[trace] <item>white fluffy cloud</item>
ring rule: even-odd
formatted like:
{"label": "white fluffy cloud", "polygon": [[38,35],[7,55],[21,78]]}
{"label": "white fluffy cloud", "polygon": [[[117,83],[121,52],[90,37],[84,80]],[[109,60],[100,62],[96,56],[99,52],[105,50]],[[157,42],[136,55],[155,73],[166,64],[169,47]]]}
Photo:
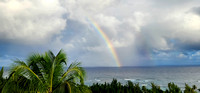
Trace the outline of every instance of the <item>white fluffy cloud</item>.
{"label": "white fluffy cloud", "polygon": [[16,0],[7,0],[5,1],[0,1],[0,15],[0,39],[3,40],[10,41],[19,42],[27,44],[38,44],[46,42],[51,39],[52,36],[60,33],[61,29],[62,31],[66,25],[66,19],[63,18],[63,16],[66,12],[66,10],[62,7],[58,1],[59,0],[36,0],[32,1]]}

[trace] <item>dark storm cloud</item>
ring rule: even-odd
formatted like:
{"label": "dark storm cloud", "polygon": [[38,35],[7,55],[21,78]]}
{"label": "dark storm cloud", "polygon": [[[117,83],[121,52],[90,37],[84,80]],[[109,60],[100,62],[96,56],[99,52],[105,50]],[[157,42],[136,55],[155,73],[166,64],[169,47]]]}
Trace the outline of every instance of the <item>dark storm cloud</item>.
{"label": "dark storm cloud", "polygon": [[173,45],[175,49],[180,50],[200,50],[200,43],[184,42],[182,42],[179,40],[178,39],[176,43],[173,42]]}

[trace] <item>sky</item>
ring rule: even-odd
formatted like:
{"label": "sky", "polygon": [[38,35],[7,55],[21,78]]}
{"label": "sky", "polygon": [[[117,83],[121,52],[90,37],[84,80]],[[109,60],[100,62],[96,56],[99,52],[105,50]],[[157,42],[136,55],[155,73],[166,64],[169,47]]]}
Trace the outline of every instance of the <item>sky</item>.
{"label": "sky", "polygon": [[25,61],[28,56],[34,53],[44,53],[45,51],[52,50],[56,55],[61,48],[67,53],[69,63],[76,61],[82,62],[82,66],[90,67],[107,66],[112,66],[116,67],[123,66],[154,66],[177,65],[200,65],[200,0],[0,0],[0,66],[8,66],[12,64],[14,60],[19,59]]}

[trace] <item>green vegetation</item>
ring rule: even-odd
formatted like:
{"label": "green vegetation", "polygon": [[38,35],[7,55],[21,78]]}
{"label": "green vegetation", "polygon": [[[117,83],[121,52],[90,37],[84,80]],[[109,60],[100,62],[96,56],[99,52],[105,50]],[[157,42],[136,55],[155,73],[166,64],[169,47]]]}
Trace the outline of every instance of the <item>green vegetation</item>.
{"label": "green vegetation", "polygon": [[84,85],[85,71],[81,66],[80,68],[80,62],[74,62],[69,65],[65,72],[65,66],[67,66],[67,57],[63,50],[60,50],[58,54],[54,55],[52,51],[45,52],[44,54],[34,54],[28,57],[26,61],[25,62],[20,60],[15,60],[13,65],[11,67],[9,74],[10,75],[6,78],[3,77],[4,69],[3,67],[1,68],[0,73],[0,93],[197,93],[197,88],[195,85],[191,87],[189,85],[185,84],[185,89],[181,90],[178,86],[173,83],[169,83],[168,85],[168,89],[164,90],[163,90],[158,86],[153,83],[151,83],[151,87],[150,89],[145,87],[145,86],[140,87],[139,83],[134,83],[130,81],[129,81],[124,85],[119,82],[115,79],[110,83],[106,83],[106,82],[103,84],[95,83],[91,86],[87,87],[89,86]]}
{"label": "green vegetation", "polygon": [[4,67],[2,67],[0,73],[0,92],[1,92],[7,80],[7,79],[3,77],[4,69]]}
{"label": "green vegetation", "polygon": [[85,73],[84,69],[80,66],[80,62],[75,62],[69,65],[69,66],[65,72],[64,66],[68,65],[67,64],[67,57],[65,53],[61,50],[60,50],[58,54],[55,56],[52,51],[45,52],[44,54],[34,54],[28,57],[28,58],[26,62],[18,60],[15,60],[13,65],[10,70],[10,73],[8,78],[3,78],[3,68],[1,69],[0,74],[0,85],[1,83],[0,89],[2,93],[14,93],[12,92],[19,93],[29,92],[52,93],[67,93],[65,92],[72,93],[81,93],[90,92],[90,91],[87,86],[84,85],[84,81]]}
{"label": "green vegetation", "polygon": [[195,84],[192,88],[186,84],[185,83],[185,88],[182,92],[181,90],[178,86],[173,83],[169,83],[168,85],[168,89],[164,90],[162,90],[161,91],[160,86],[158,86],[153,83],[151,83],[151,87],[152,88],[148,89],[144,86],[140,87],[139,83],[134,84],[133,82],[129,81],[128,80],[127,84],[123,85],[115,79],[113,79],[113,80],[110,84],[105,82],[104,84],[95,83],[91,86],[90,87],[91,91],[94,93],[183,93],[181,92],[186,93],[197,93],[196,87]]}

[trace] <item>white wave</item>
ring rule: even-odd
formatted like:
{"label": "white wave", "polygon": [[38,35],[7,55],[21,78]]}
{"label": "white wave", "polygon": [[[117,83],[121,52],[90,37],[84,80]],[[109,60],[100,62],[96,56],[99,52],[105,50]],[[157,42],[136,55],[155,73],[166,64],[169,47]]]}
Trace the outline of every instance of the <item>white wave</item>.
{"label": "white wave", "polygon": [[141,86],[147,86],[147,84],[141,84]]}
{"label": "white wave", "polygon": [[95,80],[95,81],[100,82],[102,80],[96,79]]}
{"label": "white wave", "polygon": [[151,80],[144,80],[144,82],[149,82]]}
{"label": "white wave", "polygon": [[123,79],[127,81],[132,81],[133,82],[137,80],[135,79]]}

